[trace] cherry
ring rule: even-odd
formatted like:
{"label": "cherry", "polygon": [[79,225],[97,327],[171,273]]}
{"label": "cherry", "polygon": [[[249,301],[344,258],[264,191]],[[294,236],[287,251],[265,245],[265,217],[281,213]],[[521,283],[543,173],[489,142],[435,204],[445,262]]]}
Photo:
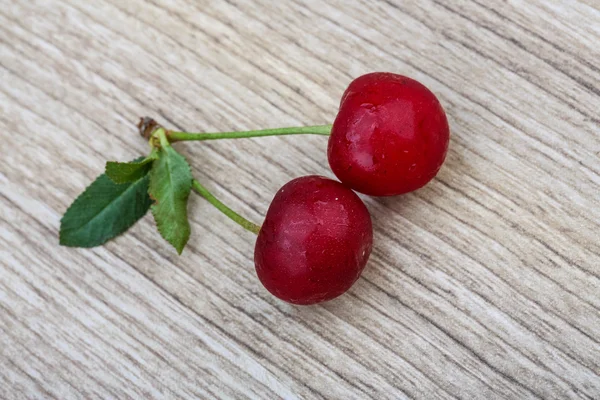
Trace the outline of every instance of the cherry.
{"label": "cherry", "polygon": [[258,277],[267,290],[280,299],[291,303],[307,305],[317,303],[335,298],[349,289],[359,277],[366,264],[371,251],[373,235],[370,214],[360,198],[353,192],[337,181],[318,176],[305,176],[290,181],[279,190],[271,203],[256,242],[254,258]]}
{"label": "cherry", "polygon": [[333,125],[328,145],[328,158],[331,169],[342,183],[359,192],[375,196],[388,196],[402,194],[419,189],[435,177],[444,161],[449,143],[449,129],[446,115],[436,96],[422,84],[410,78],[391,73],[376,72],[360,76],[351,83],[343,95],[338,114]]}

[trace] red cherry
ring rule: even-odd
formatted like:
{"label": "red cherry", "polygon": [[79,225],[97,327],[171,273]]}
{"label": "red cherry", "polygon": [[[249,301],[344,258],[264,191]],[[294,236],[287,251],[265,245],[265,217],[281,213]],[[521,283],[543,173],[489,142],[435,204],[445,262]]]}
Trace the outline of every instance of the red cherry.
{"label": "red cherry", "polygon": [[292,180],[279,190],[271,203],[256,242],[254,259],[258,277],[267,290],[280,299],[295,304],[313,304],[332,299],[347,291],[359,277],[366,264],[372,248],[372,226],[370,214],[360,198],[352,191],[336,181],[318,176],[306,176]]}
{"label": "red cherry", "polygon": [[380,196],[388,196],[401,194],[413,191],[425,185],[436,175],[444,161],[449,143],[449,129],[446,115],[436,96],[422,84],[414,80],[397,74],[376,72],[364,75],[356,79],[349,85],[342,98],[339,111],[334,123],[328,145],[328,158],[331,169],[342,183],[355,190],[369,195]]}

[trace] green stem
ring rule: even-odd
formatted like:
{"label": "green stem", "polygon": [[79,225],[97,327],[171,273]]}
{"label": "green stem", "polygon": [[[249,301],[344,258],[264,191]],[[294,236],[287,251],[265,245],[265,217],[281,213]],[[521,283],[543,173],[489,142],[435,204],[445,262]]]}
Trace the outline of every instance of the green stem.
{"label": "green stem", "polygon": [[206,133],[193,133],[169,131],[168,136],[170,142],[183,141],[201,141],[206,140],[229,139],[246,138],[266,136],[275,136],[288,135],[303,134],[330,135],[332,125],[321,125],[319,126],[297,127],[278,128],[274,129],[255,130],[234,132]]}
{"label": "green stem", "polygon": [[167,134],[165,129],[161,127],[162,128],[158,128],[152,136],[154,137],[158,137],[159,142],[162,147],[165,147],[170,145],[170,144],[167,138]]}
{"label": "green stem", "polygon": [[244,228],[253,233],[258,234],[260,230],[260,226],[246,219],[232,210],[224,204],[208,191],[204,186],[194,179],[192,182],[192,186],[195,191],[203,197],[210,203],[227,216],[232,220],[237,223]]}

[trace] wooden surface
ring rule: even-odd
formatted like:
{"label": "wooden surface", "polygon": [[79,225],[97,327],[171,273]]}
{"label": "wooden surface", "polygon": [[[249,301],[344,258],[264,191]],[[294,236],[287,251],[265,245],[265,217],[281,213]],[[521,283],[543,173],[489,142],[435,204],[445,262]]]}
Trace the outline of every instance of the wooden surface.
{"label": "wooden surface", "polygon": [[[600,51],[600,3],[594,0],[535,1],[433,0],[389,1],[153,0],[0,0],[0,399],[186,398],[421,399],[600,399]],[[438,177],[422,191],[396,198],[365,199],[375,222],[375,249],[363,276],[345,296],[321,306],[294,308],[267,294],[255,276],[252,259],[254,238],[196,196],[190,202],[193,237],[181,258],[159,237],[150,214],[126,234],[105,246],[88,251],[58,247],[59,220],[68,205],[103,169],[105,160],[127,160],[148,151],[134,126],[139,116],[151,115],[166,125],[202,132],[331,123],[342,92],[354,76],[377,70],[398,72],[419,79],[438,95],[448,114],[453,133],[448,158]],[[326,137],[285,137],[177,145],[192,162],[194,175],[232,207],[258,222],[278,188],[292,178],[310,173],[331,176],[326,157]]]}

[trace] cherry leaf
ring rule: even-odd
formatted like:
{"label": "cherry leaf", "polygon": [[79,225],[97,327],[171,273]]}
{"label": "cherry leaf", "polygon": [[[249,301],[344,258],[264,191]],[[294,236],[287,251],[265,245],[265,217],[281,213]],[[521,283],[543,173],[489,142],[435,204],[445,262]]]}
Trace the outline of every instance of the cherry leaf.
{"label": "cherry leaf", "polygon": [[143,217],[151,205],[151,201],[148,195],[149,177],[145,176],[133,182],[118,184],[114,182],[105,174],[101,174],[70,206],[61,220],[59,239],[61,245],[72,247],[92,247],[101,245],[124,232],[142,217]]}
{"label": "cherry leaf", "polygon": [[165,240],[174,246],[180,255],[189,238],[191,231],[187,216],[187,202],[192,186],[192,176],[190,167],[185,158],[178,153],[168,144],[163,144],[158,153],[158,159],[153,162],[152,168],[149,174],[150,178],[149,194],[154,202],[151,208],[159,231]]}
{"label": "cherry leaf", "polygon": [[119,184],[124,183],[133,182],[148,174],[148,173],[152,167],[152,163],[158,158],[158,153],[156,149],[154,149],[147,158],[139,159],[129,162],[121,162],[109,161],[106,163],[105,174],[114,182]]}

